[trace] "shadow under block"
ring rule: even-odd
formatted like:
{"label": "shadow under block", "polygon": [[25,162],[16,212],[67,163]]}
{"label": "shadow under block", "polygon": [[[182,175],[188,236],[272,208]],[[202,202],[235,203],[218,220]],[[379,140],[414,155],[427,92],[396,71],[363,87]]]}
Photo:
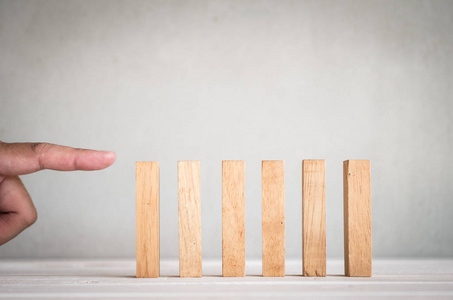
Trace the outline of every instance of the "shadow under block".
{"label": "shadow under block", "polygon": [[136,162],[136,277],[141,278],[152,278],[159,277],[160,258],[159,255],[159,162]]}
{"label": "shadow under block", "polygon": [[263,161],[262,164],[262,252],[262,265],[264,277],[280,277],[285,276],[285,204],[284,175],[284,161]]}
{"label": "shadow under block", "polygon": [[200,175],[200,161],[178,161],[178,196],[179,226],[179,273],[180,277],[202,277],[202,272],[201,216]]}
{"label": "shadow under block", "polygon": [[302,201],[303,221],[302,225],[303,257],[303,275],[313,277],[326,277],[326,200],[325,165],[325,160],[303,160],[302,165]]}
{"label": "shadow under block", "polygon": [[343,170],[344,178],[344,236],[345,272],[346,276],[357,277],[370,277],[372,274],[372,252],[371,229],[371,199],[370,176],[370,160],[348,160],[344,162]]}
{"label": "shadow under block", "polygon": [[244,161],[222,161],[222,275],[225,277],[241,277],[245,276],[245,170]]}

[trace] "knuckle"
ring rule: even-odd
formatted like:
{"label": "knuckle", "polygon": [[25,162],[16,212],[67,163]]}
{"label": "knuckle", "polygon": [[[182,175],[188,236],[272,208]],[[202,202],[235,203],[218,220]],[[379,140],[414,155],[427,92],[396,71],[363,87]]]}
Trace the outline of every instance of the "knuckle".
{"label": "knuckle", "polygon": [[33,152],[39,154],[43,153],[47,151],[51,145],[48,143],[31,143],[30,146]]}
{"label": "knuckle", "polygon": [[23,214],[23,220],[27,227],[33,225],[37,220],[37,212],[35,208],[34,207],[27,212]]}

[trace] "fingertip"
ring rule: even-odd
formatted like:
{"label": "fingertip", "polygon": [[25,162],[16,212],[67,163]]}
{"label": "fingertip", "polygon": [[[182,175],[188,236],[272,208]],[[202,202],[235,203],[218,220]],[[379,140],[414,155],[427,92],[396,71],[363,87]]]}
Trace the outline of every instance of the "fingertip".
{"label": "fingertip", "polygon": [[109,166],[113,164],[115,162],[116,158],[116,153],[112,151],[104,151],[104,159],[107,164],[109,164],[106,166]]}

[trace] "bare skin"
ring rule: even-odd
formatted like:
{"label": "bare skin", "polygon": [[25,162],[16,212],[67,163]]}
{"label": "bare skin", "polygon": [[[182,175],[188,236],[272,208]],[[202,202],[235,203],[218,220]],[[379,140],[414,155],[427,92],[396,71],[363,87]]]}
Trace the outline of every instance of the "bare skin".
{"label": "bare skin", "polygon": [[86,171],[103,169],[113,164],[116,157],[114,152],[73,148],[69,147],[46,143],[5,143],[0,141],[0,245],[4,244],[12,239],[34,223],[37,219],[37,213],[31,198],[29,194],[18,176],[33,173],[45,169],[64,171],[84,170]]}

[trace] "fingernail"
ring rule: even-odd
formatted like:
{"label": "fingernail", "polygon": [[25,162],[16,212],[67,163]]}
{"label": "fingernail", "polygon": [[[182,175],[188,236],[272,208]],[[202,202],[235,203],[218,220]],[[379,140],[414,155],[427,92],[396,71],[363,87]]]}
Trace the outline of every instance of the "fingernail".
{"label": "fingernail", "polygon": [[116,153],[112,151],[103,151],[105,159],[106,158],[111,159],[115,159],[116,157]]}

